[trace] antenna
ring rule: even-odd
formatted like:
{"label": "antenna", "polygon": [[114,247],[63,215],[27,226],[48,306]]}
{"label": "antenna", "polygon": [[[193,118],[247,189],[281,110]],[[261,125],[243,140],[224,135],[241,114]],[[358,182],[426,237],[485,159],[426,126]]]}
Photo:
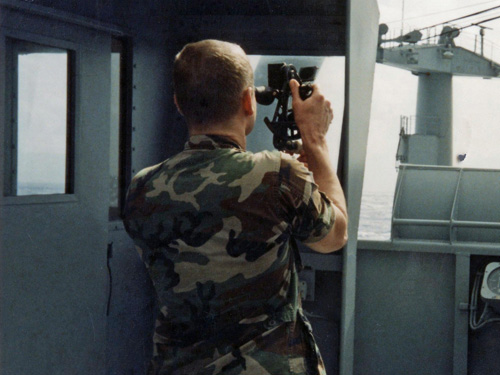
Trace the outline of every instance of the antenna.
{"label": "antenna", "polygon": [[405,0],[402,0],[402,9],[401,26],[401,36],[403,36],[404,32],[404,6]]}
{"label": "antenna", "polygon": [[479,35],[480,33],[480,46],[481,56],[484,56],[484,43],[485,29],[489,29],[492,30],[492,28],[484,26],[479,23],[473,25],[476,26],[480,28]]}
{"label": "antenna", "polygon": [[481,44],[481,56],[484,56],[484,39],[485,31],[485,27],[481,26],[479,26],[480,28]]}

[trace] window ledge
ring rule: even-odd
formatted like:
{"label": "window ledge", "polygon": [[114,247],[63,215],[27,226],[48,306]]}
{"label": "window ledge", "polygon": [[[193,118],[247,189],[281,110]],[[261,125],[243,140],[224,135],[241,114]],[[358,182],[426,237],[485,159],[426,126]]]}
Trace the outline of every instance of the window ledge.
{"label": "window ledge", "polygon": [[4,206],[17,205],[23,205],[44,204],[67,203],[73,203],[78,202],[77,196],[73,194],[52,194],[50,195],[37,195],[15,196],[6,196],[0,197],[0,205]]}

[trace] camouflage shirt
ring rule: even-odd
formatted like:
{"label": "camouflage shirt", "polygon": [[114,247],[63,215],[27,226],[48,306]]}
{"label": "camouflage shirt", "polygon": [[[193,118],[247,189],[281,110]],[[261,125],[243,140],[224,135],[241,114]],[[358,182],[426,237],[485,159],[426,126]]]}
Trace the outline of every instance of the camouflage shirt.
{"label": "camouflage shirt", "polygon": [[331,203],[317,188],[310,173],[303,164],[278,151],[256,153],[246,152],[230,140],[216,136],[193,136],[187,143],[184,151],[160,164],[143,170],[132,181],[126,202],[124,223],[147,268],[156,290],[160,308],[154,335],[154,354],[148,374],[259,374],[324,374],[324,367],[309,326],[301,311],[293,238],[307,243],[322,239],[333,225],[334,213]]}

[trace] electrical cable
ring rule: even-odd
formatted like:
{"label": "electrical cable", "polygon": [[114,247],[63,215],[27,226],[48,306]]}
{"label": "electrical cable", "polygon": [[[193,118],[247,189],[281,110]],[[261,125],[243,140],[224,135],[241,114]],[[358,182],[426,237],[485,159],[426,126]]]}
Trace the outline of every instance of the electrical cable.
{"label": "electrical cable", "polygon": [[110,260],[112,258],[113,248],[113,242],[109,243],[108,242],[107,251],[107,261],[106,261],[109,279],[109,286],[107,303],[106,308],[106,316],[109,316],[111,303],[112,293],[113,281],[111,269]]}
{"label": "electrical cable", "polygon": [[495,9],[499,9],[500,7],[500,6],[496,6],[494,7],[467,15],[456,18],[446,21],[430,26],[418,29],[420,31],[428,29],[442,25],[456,21],[467,18],[471,17],[484,13],[488,12]]}
{"label": "electrical cable", "polygon": [[475,277],[473,286],[471,294],[471,302],[470,306],[469,323],[471,329],[473,330],[477,329],[476,317],[477,309],[477,293],[480,275],[482,275],[482,274],[478,272]]}
{"label": "electrical cable", "polygon": [[[473,7],[481,5],[488,4],[499,1],[497,0],[494,0],[490,1],[474,4],[452,9],[436,12],[425,14],[423,15],[406,18],[405,17],[405,21],[410,20],[427,17],[430,16],[438,14],[453,12],[454,11]],[[389,21],[390,22],[385,22],[386,24],[397,23],[401,22],[401,18],[397,20]]]}
{"label": "electrical cable", "polygon": [[481,21],[474,23],[473,23],[470,25],[466,27],[474,26],[478,26],[487,22],[494,21],[492,20],[498,19],[500,18],[500,14],[499,16],[494,17]]}
{"label": "electrical cable", "polygon": [[[452,32],[464,30],[464,29],[475,26],[479,26],[480,28],[480,25],[500,18],[500,14],[499,16],[494,17],[478,22],[470,24],[469,25],[454,29],[451,30],[443,34],[451,34]],[[429,36],[429,37],[421,39],[421,41],[424,41],[432,38],[434,38]]]}
{"label": "electrical cable", "polygon": [[[495,6],[463,16],[429,26],[414,30],[415,31],[420,31],[429,30],[438,26],[447,24],[456,21],[458,21],[473,17],[475,18],[479,15],[498,9],[500,9],[500,5]],[[463,26],[454,28],[447,32],[448,34],[454,33],[457,31],[461,31],[470,27],[476,26],[481,27],[482,24],[495,20],[500,18],[498,14],[493,17],[487,19],[479,20],[475,19],[474,21],[468,25]],[[436,38],[436,35],[432,36],[428,34],[429,36],[420,40],[423,41],[431,39]],[[441,33],[440,35],[445,35],[446,33]]]}
{"label": "electrical cable", "polygon": [[[486,15],[480,15],[478,16],[473,16],[473,17],[449,24],[447,25],[452,26],[457,28],[461,27],[466,26],[473,24],[480,23],[484,21]],[[488,14],[489,17],[492,18],[499,16],[500,16],[500,9],[498,9]],[[434,28],[435,29],[438,27]]]}

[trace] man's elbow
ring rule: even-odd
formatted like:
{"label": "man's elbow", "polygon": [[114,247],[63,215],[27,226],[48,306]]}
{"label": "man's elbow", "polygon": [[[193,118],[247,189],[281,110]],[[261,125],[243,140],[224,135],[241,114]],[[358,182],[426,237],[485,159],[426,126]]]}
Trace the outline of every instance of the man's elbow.
{"label": "man's elbow", "polygon": [[308,245],[311,249],[321,253],[330,253],[339,250],[344,247],[348,240],[347,221],[346,217],[343,215],[337,215],[334,226],[330,231],[325,238],[315,243],[309,244]]}
{"label": "man's elbow", "polygon": [[333,251],[339,250],[345,246],[348,240],[348,216],[345,208],[341,210],[339,207],[335,207],[335,221],[332,229],[333,235],[333,240],[334,242],[333,247]]}
{"label": "man's elbow", "polygon": [[311,244],[307,244],[311,249],[317,252],[327,254],[342,249],[347,242],[347,235],[341,238],[331,237],[333,238],[325,238],[324,240]]}
{"label": "man's elbow", "polygon": [[334,228],[334,243],[332,247],[332,251],[336,251],[339,250],[345,246],[348,240],[348,233],[347,218],[344,216],[340,217],[342,218],[337,218],[337,224]]}
{"label": "man's elbow", "polygon": [[347,243],[348,239],[347,230],[345,234],[345,235],[340,238],[336,239],[336,241],[333,247],[333,250],[331,251],[336,251],[342,249]]}

